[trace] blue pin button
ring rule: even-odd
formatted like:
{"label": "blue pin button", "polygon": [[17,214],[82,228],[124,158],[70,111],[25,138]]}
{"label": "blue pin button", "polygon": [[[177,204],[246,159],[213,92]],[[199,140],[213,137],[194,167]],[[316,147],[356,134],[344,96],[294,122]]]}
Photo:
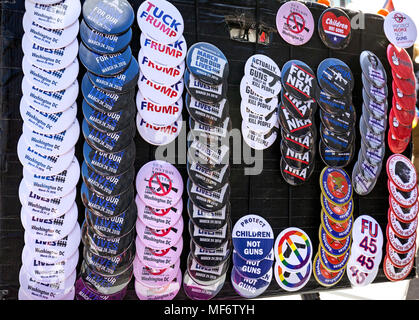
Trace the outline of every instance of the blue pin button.
{"label": "blue pin button", "polygon": [[272,279],[272,269],[269,270],[265,275],[258,279],[254,279],[243,277],[237,270],[234,266],[231,273],[231,282],[236,292],[241,296],[245,298],[254,298],[262,294],[268,287]]}
{"label": "blue pin button", "polygon": [[101,33],[88,27],[85,21],[83,19],[80,25],[80,33],[81,39],[86,47],[91,50],[99,54],[114,54],[122,51],[127,48],[131,41],[132,37],[132,30],[130,27],[125,33],[118,35],[107,34]]}
{"label": "blue pin button", "polygon": [[257,279],[263,277],[272,267],[274,258],[273,249],[270,253],[265,259],[258,261],[254,261],[246,260],[239,256],[236,251],[233,251],[233,263],[238,272],[243,276],[249,278],[253,279]]}
{"label": "blue pin button", "polygon": [[129,45],[124,51],[118,53],[106,55],[102,55],[94,52],[88,49],[82,41],[79,50],[79,56],[80,60],[85,67],[88,71],[99,76],[114,76],[122,72],[127,69],[132,58],[132,51]]}
{"label": "blue pin button", "polygon": [[134,22],[135,16],[133,8],[127,0],[115,0],[111,1],[95,0],[85,0],[82,10],[84,20],[89,27],[99,32],[106,34],[122,34],[128,30]]}

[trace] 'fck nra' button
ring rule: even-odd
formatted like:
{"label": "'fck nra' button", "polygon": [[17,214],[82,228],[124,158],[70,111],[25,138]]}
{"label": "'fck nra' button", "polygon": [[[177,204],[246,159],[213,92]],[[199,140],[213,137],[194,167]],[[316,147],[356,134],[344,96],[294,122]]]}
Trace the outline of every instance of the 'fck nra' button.
{"label": "'fck nra' button", "polygon": [[320,63],[317,70],[317,78],[319,82],[320,87],[326,92],[332,96],[337,98],[341,98],[343,96],[348,96],[352,91],[354,87],[354,80],[353,75],[348,65],[342,61],[338,59],[334,58],[327,58]]}
{"label": "'fck nra' button", "polygon": [[40,89],[30,83],[27,77],[24,77],[22,81],[22,86],[23,98],[25,99],[26,103],[32,106],[36,109],[42,112],[51,113],[55,113],[62,112],[70,107],[76,101],[79,91],[79,86],[78,81],[73,82],[69,87],[64,90],[52,92],[43,90]]}
{"label": "'fck nra' button", "polygon": [[47,176],[55,175],[61,172],[69,167],[73,159],[75,150],[73,146],[67,153],[61,155],[53,156],[47,156],[36,151],[32,146],[27,144],[23,136],[21,136],[18,142],[17,152],[19,159],[23,166],[27,168],[31,173]]}
{"label": "'fck nra' button", "polygon": [[386,36],[390,43],[398,47],[403,48],[408,48],[412,46],[415,42],[417,37],[417,31],[415,23],[407,14],[399,11],[392,11],[385,17],[384,22],[384,32]]}
{"label": "'fck nra' button", "polygon": [[79,180],[80,176],[80,167],[76,157],[74,157],[69,167],[65,170],[61,172],[56,175],[50,176],[44,176],[31,173],[27,168],[23,168],[23,180],[27,187],[27,189],[32,191],[36,194],[42,197],[49,198],[59,198],[68,195],[76,186]]}
{"label": "'fck nra' button", "polygon": [[181,98],[184,88],[184,83],[182,80],[170,86],[167,86],[155,83],[148,79],[140,72],[138,83],[139,89],[144,97],[158,105],[169,105],[173,104]]}
{"label": "'fck nra' button", "polygon": [[22,128],[23,132],[22,133],[26,143],[34,148],[38,152],[47,156],[53,156],[60,155],[66,153],[73,147],[74,147],[79,137],[80,131],[80,127],[77,118],[70,127],[62,132],[55,134],[42,134],[32,130],[24,123]]}
{"label": "'fck nra' button", "polygon": [[299,136],[295,136],[286,132],[283,130],[281,130],[281,134],[282,140],[287,146],[289,148],[295,151],[300,153],[308,151],[313,149],[317,137],[317,133],[314,126],[311,126],[309,132],[305,135]]}
{"label": "'fck nra' button", "polygon": [[169,44],[162,44],[159,39],[158,41],[148,37],[145,33],[142,33],[140,38],[141,50],[144,50],[144,55],[148,57],[153,61],[163,66],[171,67],[175,67],[182,63],[185,59],[187,54],[187,46],[185,38],[182,35],[176,42]]}
{"label": "'fck nra' button", "polygon": [[41,217],[34,215],[27,211],[22,206],[21,215],[21,221],[25,231],[29,233],[32,238],[40,239],[38,240],[43,241],[55,241],[65,237],[69,234],[74,227],[77,222],[78,212],[76,203],[74,203],[71,209],[62,216],[51,219],[45,219]]}
{"label": "'fck nra' button", "polygon": [[401,78],[406,79],[410,77],[413,70],[413,64],[411,59],[409,55],[405,49],[396,46],[390,43],[387,48],[387,58],[389,63],[391,67]]}
{"label": "'fck nra' button", "polygon": [[182,178],[178,170],[168,162],[156,160],[146,163],[139,171],[136,178],[136,187],[139,197],[150,207],[158,209],[166,209],[175,205],[180,199],[182,195],[184,186]]}
{"label": "'fck nra' button", "polygon": [[204,83],[211,85],[219,85],[228,77],[229,71],[229,65],[226,57],[217,47],[212,44],[204,42],[199,42],[190,47],[187,56],[187,66],[189,71],[197,78]]}
{"label": "'fck nra' button", "polygon": [[124,50],[128,46],[131,41],[132,37],[132,28],[129,29],[124,33],[118,35],[114,35],[107,33],[102,33],[90,28],[83,19],[80,25],[80,33],[81,39],[87,48],[99,54],[112,54],[120,52]]}
{"label": "'fck nra' button", "polygon": [[295,97],[287,91],[283,90],[281,97],[281,101],[284,107],[286,107],[289,112],[292,116],[297,118],[306,119],[312,116],[315,111],[316,111],[317,107],[315,100],[312,99],[308,100],[301,100]]}
{"label": "'fck nra' button", "polygon": [[300,185],[306,182],[311,176],[313,172],[315,167],[314,163],[305,167],[302,169],[297,169],[293,167],[292,167],[285,161],[283,157],[281,157],[280,163],[282,176],[287,183],[294,186]]}
{"label": "'fck nra' button", "polygon": [[51,71],[42,69],[37,67],[30,62],[28,57],[25,56],[23,59],[22,64],[23,73],[31,84],[43,90],[48,91],[60,91],[68,88],[76,79],[78,75],[79,71],[79,66],[78,59],[75,59],[70,65],[65,68],[58,70]]}
{"label": "'fck nra' button", "polygon": [[387,75],[383,65],[379,58],[371,51],[362,51],[360,57],[360,61],[362,72],[365,78],[376,87],[381,88],[387,84]]}
{"label": "'fck nra' button", "polygon": [[57,134],[63,131],[68,129],[74,122],[76,118],[77,108],[77,104],[75,103],[70,107],[63,112],[53,113],[48,113],[39,111],[27,104],[27,103],[22,97],[20,104],[20,114],[24,122],[30,129],[39,133],[46,134]]}
{"label": "'fck nra' button", "polygon": [[181,80],[185,70],[185,63],[183,62],[178,65],[174,67],[170,67],[161,65],[154,62],[150,59],[144,54],[144,50],[140,49],[138,57],[139,65],[142,73],[144,74],[146,78],[158,84],[169,86],[174,84]]}
{"label": "'fck nra' button", "polygon": [[106,92],[94,86],[90,80],[87,73],[83,77],[81,89],[84,98],[90,106],[100,111],[105,112],[117,112],[123,109],[127,108],[127,105],[134,104],[134,99],[135,89],[122,93],[116,93]]}
{"label": "'fck nra' button", "polygon": [[282,72],[281,80],[283,88],[290,93],[290,94],[298,99],[306,100],[308,99],[312,99],[316,100],[319,92],[319,90],[314,72],[312,70],[308,65],[301,61],[297,60],[290,60],[283,65]]}
{"label": "'fck nra' button", "polygon": [[130,125],[133,121],[136,109],[134,105],[130,104],[123,109],[117,112],[102,112],[93,108],[83,99],[82,108],[84,117],[87,122],[96,128],[103,131],[112,132],[116,132],[120,131]]}
{"label": "'fck nra' button", "polygon": [[128,170],[120,175],[116,176],[104,176],[94,170],[88,166],[86,162],[83,162],[81,172],[83,181],[87,186],[91,190],[97,193],[101,194],[105,196],[115,196],[125,192],[129,186],[131,186],[135,176],[134,166]]}
{"label": "'fck nra' button", "polygon": [[132,140],[129,145],[124,149],[118,152],[108,153],[93,149],[87,142],[84,143],[83,150],[83,155],[86,162],[94,169],[98,172],[104,175],[119,175],[129,169],[133,165],[135,157],[135,144]]}
{"label": "'fck nra' button", "polygon": [[145,141],[153,145],[165,145],[170,143],[175,140],[178,135],[179,135],[183,125],[182,115],[180,114],[179,118],[173,123],[167,126],[163,127],[159,127],[152,125],[148,123],[142,119],[138,112],[136,119],[136,123],[138,132]]}
{"label": "'fck nra' button", "polygon": [[66,213],[70,209],[74,202],[76,197],[77,192],[75,187],[70,193],[62,197],[52,198],[43,197],[28,189],[26,183],[22,180],[19,186],[19,199],[22,205],[29,213],[47,218],[53,218],[61,216]]}
{"label": "'fck nra' button", "polygon": [[240,83],[240,94],[242,99],[241,104],[250,109],[253,113],[264,116],[268,114],[277,109],[278,105],[278,97],[276,96],[269,98],[265,98],[261,96],[254,92],[250,86],[248,85],[246,77],[243,77]]}
{"label": "'fck nra' button", "polygon": [[64,0],[58,3],[49,5],[40,4],[33,2],[29,1],[25,1],[25,8],[29,18],[36,23],[46,28],[57,29],[64,29],[73,24],[78,18],[80,14],[81,10],[81,4],[79,0]]}
{"label": "'fck nra' button", "polygon": [[246,79],[247,83],[254,92],[259,95],[265,98],[270,98],[278,95],[281,89],[281,72],[277,64],[270,58],[265,55],[257,54],[250,57],[245,64],[244,75]]}
{"label": "'fck nra' button", "polygon": [[306,168],[310,165],[311,165],[314,160],[314,154],[315,153],[310,150],[306,152],[302,153],[295,152],[295,151],[290,148],[288,148],[286,144],[281,141],[281,149],[282,157],[287,164],[293,168],[300,170]]}
{"label": "'fck nra' button", "polygon": [[118,74],[123,72],[128,66],[132,57],[132,51],[129,45],[124,51],[118,53],[105,55],[98,54],[86,48],[86,46],[81,42],[79,50],[79,56],[80,60],[87,70],[96,75],[101,76],[114,76]]}
{"label": "'fck nra' button", "polygon": [[94,0],[90,0],[84,2],[83,9],[83,17],[89,27],[97,31],[105,34],[118,35],[127,31],[131,26],[134,21],[135,17],[133,9],[128,1],[124,0],[108,1]]}
{"label": "'fck nra' button", "polygon": [[108,77],[109,76],[104,77],[93,74],[94,73],[87,72],[88,77],[94,86],[106,92],[113,93],[124,93],[133,89],[137,84],[139,76],[139,66],[137,61],[133,56],[127,68],[121,73],[114,76]]}
{"label": "'fck nra' button", "polygon": [[28,13],[25,13],[23,17],[23,28],[25,33],[31,42],[35,43],[45,48],[52,49],[57,49],[62,48],[67,46],[76,39],[79,31],[79,21],[77,20],[71,25],[64,29],[55,27],[51,28],[46,28],[35,22]]}
{"label": "'fck nra' button", "polygon": [[311,118],[304,119],[293,117],[290,113],[287,108],[282,105],[280,105],[278,109],[279,118],[279,122],[283,130],[288,133],[299,137],[305,135],[310,131],[310,127],[314,126]]}
{"label": "'fck nra' button", "polygon": [[139,8],[137,14],[137,21],[141,31],[153,39],[155,39],[163,44],[169,44],[174,42],[182,36],[184,28],[184,23],[182,15],[176,7],[168,1],[153,0],[149,0],[142,3]]}
{"label": "'fck nra' button", "polygon": [[172,105],[162,106],[164,105],[158,105],[148,100],[138,91],[136,98],[137,109],[142,119],[151,125],[159,127],[165,127],[170,125],[177,121],[181,115],[183,107],[183,101],[181,98]]}
{"label": "'fck nra' button", "polygon": [[22,49],[25,55],[33,65],[34,65],[45,70],[57,70],[65,68],[71,64],[77,56],[78,48],[78,42],[76,39],[66,47],[55,49],[48,49],[31,42],[24,33],[22,40]]}
{"label": "'fck nra' button", "polygon": [[252,214],[241,217],[233,226],[232,236],[234,248],[240,256],[246,260],[259,261],[267,257],[271,251],[274,243],[274,235],[271,227],[267,221],[262,217]]}

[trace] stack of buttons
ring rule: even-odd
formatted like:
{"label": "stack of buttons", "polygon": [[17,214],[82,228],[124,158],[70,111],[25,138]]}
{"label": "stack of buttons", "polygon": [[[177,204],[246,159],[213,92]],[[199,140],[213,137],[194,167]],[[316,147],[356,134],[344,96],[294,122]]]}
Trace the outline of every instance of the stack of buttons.
{"label": "stack of buttons", "polygon": [[321,225],[319,231],[319,250],[313,261],[313,273],[318,283],[325,287],[330,287],[336,285],[342,278],[345,272],[345,268],[350,256],[350,246],[352,239],[351,234],[353,223],[353,213],[354,203],[352,197],[353,193],[351,181],[348,175],[344,170],[339,168],[325,167],[322,171],[320,177],[322,211],[321,212]]}
{"label": "stack of buttons", "polygon": [[185,74],[185,85],[188,91],[185,102],[190,116],[189,121],[190,130],[187,169],[189,179],[187,185],[188,197],[187,209],[190,220],[188,227],[191,239],[190,246],[190,252],[187,262],[187,271],[184,275],[184,291],[189,298],[196,300],[207,300],[213,298],[223,287],[229,265],[229,258],[232,250],[230,210],[230,189],[229,178],[230,174],[229,157],[229,134],[232,126],[228,111],[228,102],[226,98],[229,67],[227,59],[219,49],[210,43],[200,42],[193,45],[187,53],[187,70]]}
{"label": "stack of buttons", "polygon": [[318,67],[317,76],[321,90],[319,99],[321,124],[320,129],[321,140],[319,145],[320,155],[324,163],[328,166],[338,168],[342,168],[348,165],[351,161],[355,152],[355,133],[356,116],[355,109],[352,103],[352,91],[354,87],[354,79],[350,69],[343,61],[333,58],[329,58],[322,61]]}
{"label": "stack of buttons", "polygon": [[360,215],[354,222],[352,233],[352,239],[353,239],[349,261],[346,267],[347,275],[352,285],[352,286],[359,287],[365,286],[373,282],[377,275],[379,266],[381,262],[382,258],[383,234],[380,226],[376,220],[370,216],[364,215]]}
{"label": "stack of buttons", "polygon": [[250,214],[242,217],[235,223],[232,234],[233,244],[234,248],[233,253],[233,261],[234,265],[231,272],[231,282],[233,287],[238,294],[245,298],[255,298],[262,294],[267,289],[271,282],[273,275],[272,267],[274,258],[273,246],[274,242],[274,236],[272,228],[266,220],[262,217],[254,214]]}
{"label": "stack of buttons", "polygon": [[389,122],[388,143],[390,150],[394,153],[401,153],[408,147],[411,137],[412,125],[415,115],[415,108],[417,99],[416,94],[416,79],[414,73],[412,60],[405,49],[397,47],[390,43],[387,49],[387,55],[388,61],[391,67],[393,80],[392,85],[393,94],[392,107],[389,116]]}
{"label": "stack of buttons", "polygon": [[300,185],[309,179],[314,170],[314,162],[316,150],[316,142],[317,130],[314,121],[314,115],[317,109],[317,105],[316,101],[319,94],[319,90],[314,72],[307,64],[298,60],[291,60],[284,64],[282,71],[282,82],[283,90],[281,96],[281,104],[279,108],[279,120],[281,127],[281,133],[282,137],[281,144],[281,173],[285,181],[289,184],[295,186]]}
{"label": "stack of buttons", "polygon": [[138,111],[136,121],[138,132],[145,141],[153,145],[165,145],[175,140],[182,128],[182,111],[183,107],[182,94],[184,89],[183,78],[185,67],[184,61],[187,51],[186,41],[183,36],[184,24],[182,16],[176,7],[167,1],[163,0],[150,0],[142,3],[137,12],[137,22],[142,32],[140,41],[142,46],[138,56],[140,71],[138,83],[139,90],[136,97],[136,102]]}
{"label": "stack of buttons", "polygon": [[369,51],[363,51],[360,56],[360,61],[362,72],[363,94],[363,100],[362,115],[360,119],[361,149],[358,155],[358,159],[351,174],[355,192],[360,195],[368,195],[373,189],[381,172],[383,159],[385,152],[385,132],[387,125],[387,110],[388,106],[387,99],[387,76],[384,68],[378,57],[373,53]]}
{"label": "stack of buttons", "polygon": [[98,0],[85,0],[83,7],[83,20],[80,27],[81,42],[79,52],[79,58],[87,70],[82,80],[83,108],[84,119],[82,129],[85,140],[83,148],[83,156],[81,197],[85,208],[85,219],[82,229],[82,239],[84,246],[81,272],[76,287],[76,298],[80,300],[120,300],[124,298],[133,273],[133,262],[135,255],[135,233],[136,209],[133,184],[135,173],[134,169],[135,149],[134,139],[135,129],[134,117],[135,109],[135,87],[138,76],[138,63],[132,56],[130,45],[132,34],[131,26],[135,17],[132,7],[126,0],[119,0],[111,3]]}
{"label": "stack of buttons", "polygon": [[399,281],[405,279],[409,274],[413,267],[416,248],[417,227],[418,223],[417,217],[418,213],[418,195],[417,176],[415,168],[409,159],[400,154],[395,154],[390,156],[387,162],[387,168],[389,196],[389,201],[390,207],[388,211],[388,222],[386,231],[387,239],[386,255],[384,259],[383,266],[384,272],[387,278],[392,281]]}
{"label": "stack of buttons", "polygon": [[180,257],[183,247],[182,233],[184,228],[184,222],[182,217],[183,205],[182,197],[184,186],[181,175],[173,165],[164,161],[156,160],[149,162],[142,166],[137,175],[136,180],[137,195],[135,201],[137,205],[137,213],[136,228],[137,232],[136,245],[136,254],[134,262],[135,292],[140,300],[171,300],[176,296],[181,287],[182,277],[180,266]]}
{"label": "stack of buttons", "polygon": [[275,242],[274,249],[275,259],[276,261],[274,270],[275,278],[279,286],[285,291],[294,292],[299,290],[305,286],[310,279],[312,272],[312,261],[313,249],[311,241],[307,234],[302,229],[292,227],[284,230],[279,234]]}
{"label": "stack of buttons", "polygon": [[22,135],[19,140],[17,148],[18,157],[23,166],[23,177],[19,189],[19,198],[22,205],[21,214],[21,221],[25,231],[24,238],[25,244],[22,254],[22,265],[19,275],[20,288],[18,295],[19,300],[73,300],[75,295],[76,267],[79,259],[80,227],[77,221],[78,211],[75,201],[76,195],[76,186],[80,176],[80,167],[75,155],[75,145],[81,131],[76,117],[78,88],[77,76],[79,71],[77,56],[78,46],[77,35],[79,28],[78,18],[82,7],[79,1],[55,1],[26,1],[25,3],[26,10],[23,21],[24,35],[22,41],[22,47],[24,54],[22,65],[24,76],[22,83],[23,96],[20,103],[20,112],[23,119]]}
{"label": "stack of buttons", "polygon": [[250,57],[245,64],[244,75],[240,84],[240,92],[242,100],[240,108],[242,119],[241,129],[243,138],[247,145],[256,150],[263,150],[268,148],[274,143],[277,138],[278,132],[278,96],[281,90],[281,72],[276,62],[267,56],[261,54],[257,54]]}

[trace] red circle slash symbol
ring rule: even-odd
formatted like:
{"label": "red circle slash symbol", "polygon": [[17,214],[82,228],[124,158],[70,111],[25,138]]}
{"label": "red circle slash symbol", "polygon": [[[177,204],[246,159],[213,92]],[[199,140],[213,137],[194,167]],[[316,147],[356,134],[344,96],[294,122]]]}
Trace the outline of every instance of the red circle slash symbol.
{"label": "red circle slash symbol", "polygon": [[305,28],[305,20],[301,14],[294,12],[292,12],[287,18],[287,24],[289,28],[290,31],[294,33],[301,33]]}
{"label": "red circle slash symbol", "polygon": [[[169,176],[164,173],[154,173],[152,177],[150,178],[149,183],[149,187],[153,193],[157,195],[158,196],[164,196],[168,194],[172,189],[172,182],[169,177]],[[157,188],[152,187],[152,184],[157,184],[155,183],[159,184]],[[164,182],[167,181],[169,182]]]}

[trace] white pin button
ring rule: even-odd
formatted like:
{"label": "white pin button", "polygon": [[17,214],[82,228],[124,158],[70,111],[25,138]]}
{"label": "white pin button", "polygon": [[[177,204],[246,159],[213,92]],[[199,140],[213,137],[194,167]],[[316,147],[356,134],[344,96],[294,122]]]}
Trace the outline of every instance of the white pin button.
{"label": "white pin button", "polygon": [[184,82],[180,81],[170,86],[167,86],[155,83],[148,79],[140,72],[138,83],[139,89],[144,97],[153,102],[159,105],[169,105],[173,104],[181,98],[184,90]]}
{"label": "white pin button", "polygon": [[187,46],[185,38],[182,35],[178,40],[171,44],[163,44],[157,40],[150,38],[144,33],[142,33],[140,38],[141,50],[143,50],[145,56],[149,57],[153,61],[159,64],[164,66],[173,67],[177,66],[182,63],[185,59],[187,54]]}
{"label": "white pin button", "polygon": [[176,139],[180,132],[183,124],[182,115],[173,123],[165,127],[160,127],[154,126],[148,123],[142,119],[138,112],[136,120],[137,129],[142,138],[147,142],[154,145],[164,145],[168,144]]}

